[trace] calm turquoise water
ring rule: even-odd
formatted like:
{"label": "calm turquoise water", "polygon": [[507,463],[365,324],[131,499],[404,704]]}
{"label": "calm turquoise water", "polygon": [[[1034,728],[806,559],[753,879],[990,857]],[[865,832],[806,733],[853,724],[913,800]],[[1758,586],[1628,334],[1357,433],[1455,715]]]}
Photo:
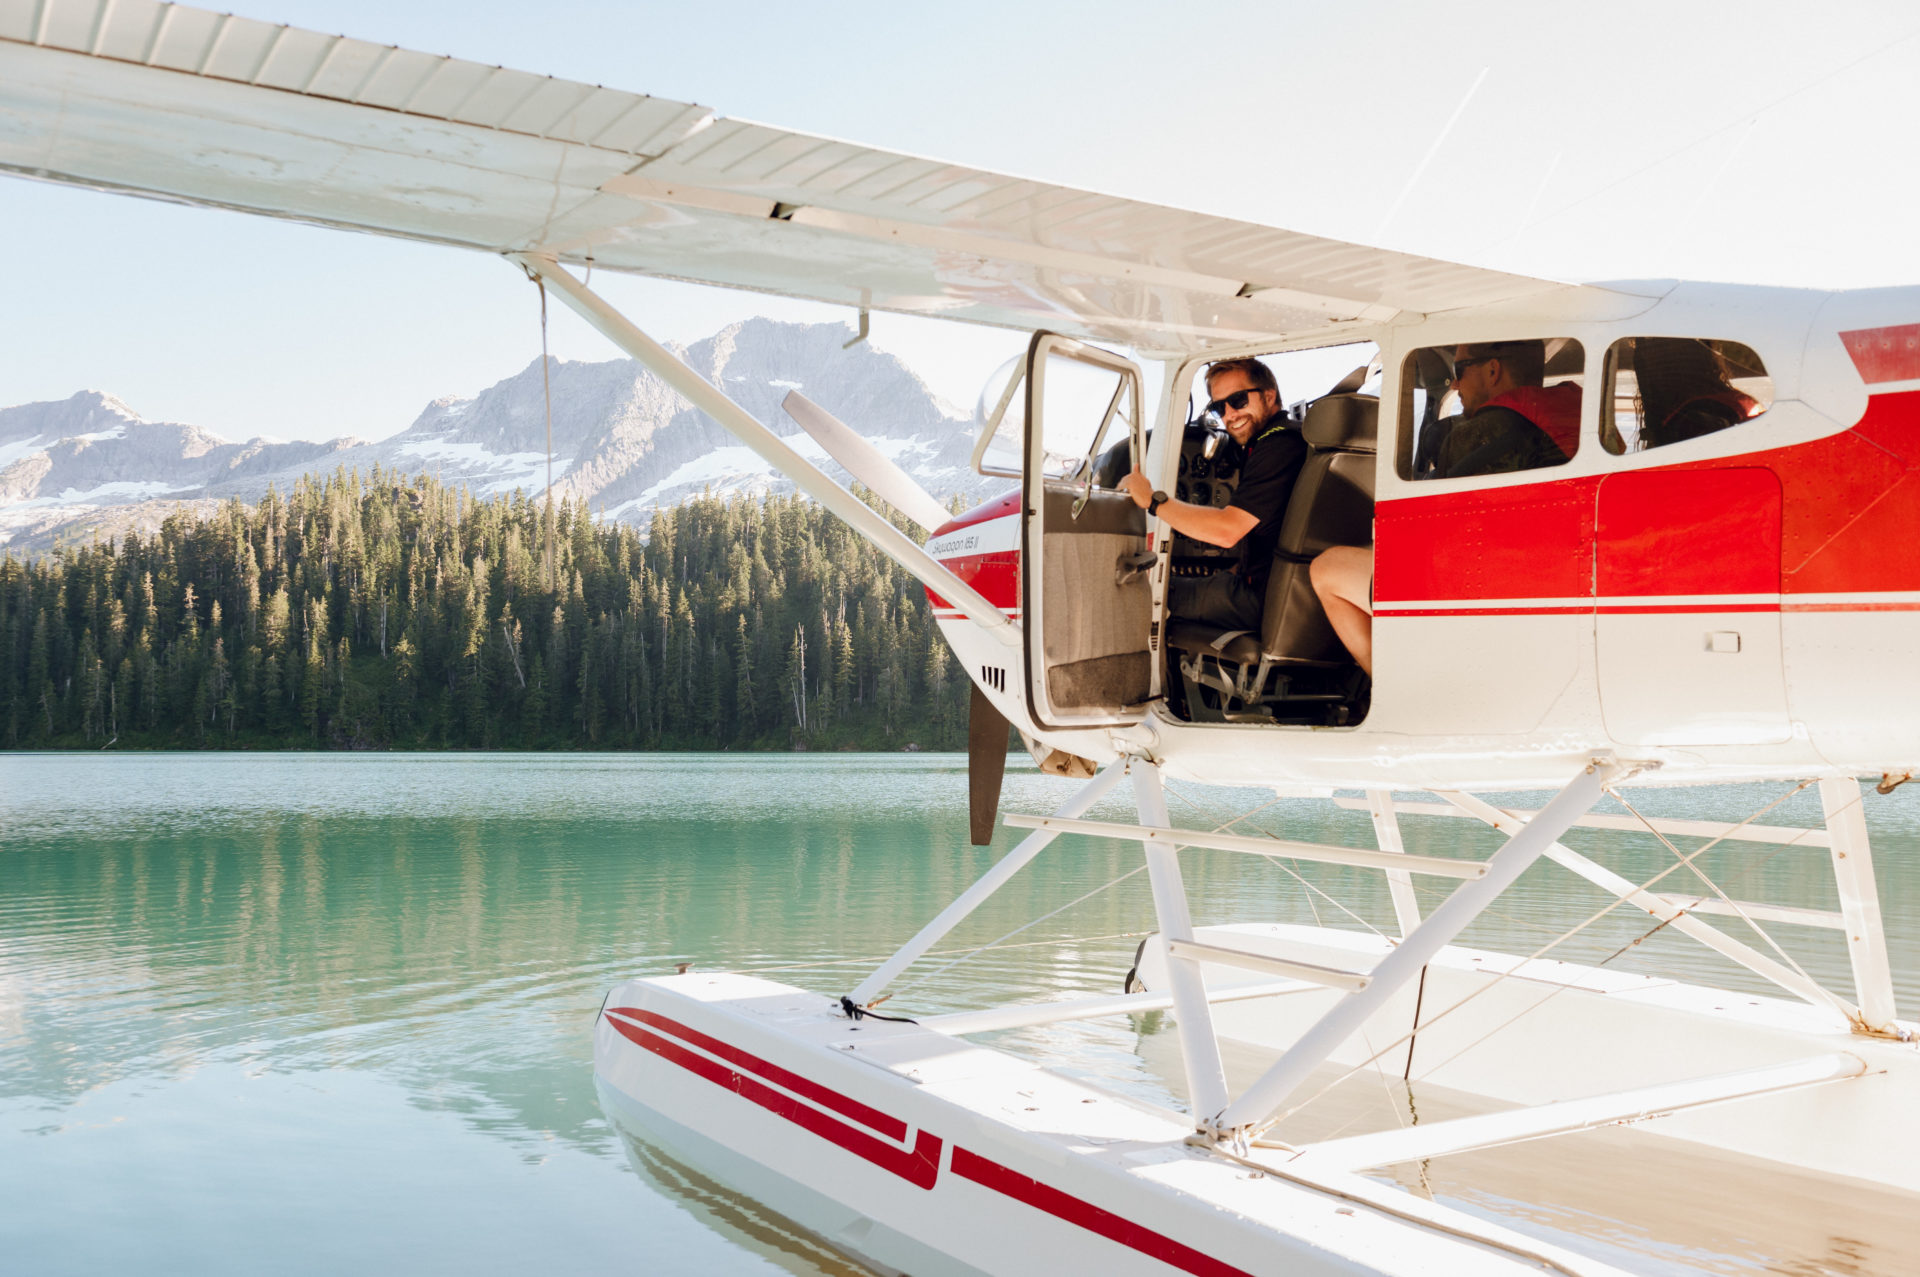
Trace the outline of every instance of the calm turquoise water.
{"label": "calm turquoise water", "polygon": [[[27,1273],[337,1273],[342,1271],[847,1272],[841,1260],[657,1152],[633,1167],[593,1100],[589,1027],[609,986],[679,964],[759,970],[836,995],[915,929],[1003,850],[966,847],[964,761],[950,756],[0,755],[0,1271]],[[921,1013],[1116,989],[1152,913],[1142,873],[946,971],[941,957],[907,973],[894,1007]],[[1387,927],[1391,910],[1378,875],[1189,851],[1186,863],[1198,921],[1259,917]],[[1063,839],[942,948],[989,942],[1136,867],[1133,846]],[[1918,786],[1867,800],[1904,1009],[1920,1008],[1920,798]],[[1150,1019],[1010,1034],[1001,1043],[1151,1098],[1172,1100],[1141,1048]],[[1740,847],[1701,860],[1738,897],[1831,907],[1824,853]],[[1597,893],[1543,866],[1470,939],[1529,950],[1601,903]],[[1371,846],[1370,821],[1310,799],[1274,801],[1242,828]],[[1649,794],[1651,812],[1742,818],[1785,787]],[[1616,966],[1684,971],[1758,988],[1664,934],[1613,959]],[[1651,840],[1579,833],[1568,840],[1631,877],[1648,878],[1672,857]],[[1407,818],[1410,851],[1480,855],[1496,840],[1469,822]],[[1648,930],[1645,921],[1618,912],[1554,955],[1597,962]],[[1177,823],[1217,824],[1259,800],[1181,785],[1170,804]],[[1846,971],[1837,935],[1777,928],[1798,961],[1830,980]],[[1059,804],[1072,786],[1015,767],[1004,806],[1037,812]],[[1808,791],[1765,817],[1769,823],[1817,824],[1819,804]],[[1124,798],[1093,814],[1126,819]],[[1348,903],[1346,915],[1306,883]]]}

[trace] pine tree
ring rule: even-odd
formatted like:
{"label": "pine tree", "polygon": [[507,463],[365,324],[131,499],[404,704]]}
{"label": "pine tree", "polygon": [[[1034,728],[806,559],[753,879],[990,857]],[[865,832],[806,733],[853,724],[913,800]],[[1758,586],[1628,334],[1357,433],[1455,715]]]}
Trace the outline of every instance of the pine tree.
{"label": "pine tree", "polygon": [[[927,614],[918,584],[801,497],[701,498],[657,513],[647,531],[595,523],[580,500],[555,501],[550,541],[544,504],[517,494],[481,500],[423,479],[341,472],[269,493],[253,507],[231,501],[203,520],[176,513],[152,536],[136,534],[30,561],[0,552],[0,745],[161,747],[185,745],[590,746],[597,748],[761,747],[799,744],[959,743],[967,690]],[[551,591],[540,558],[548,544],[556,554]]]}

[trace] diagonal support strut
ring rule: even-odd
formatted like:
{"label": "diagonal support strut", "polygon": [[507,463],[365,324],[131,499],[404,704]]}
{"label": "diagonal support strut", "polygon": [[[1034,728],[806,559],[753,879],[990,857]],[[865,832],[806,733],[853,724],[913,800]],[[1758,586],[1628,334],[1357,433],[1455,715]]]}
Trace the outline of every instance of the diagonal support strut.
{"label": "diagonal support strut", "polygon": [[1021,645],[1019,631],[1001,611],[882,516],[793,449],[780,437],[581,283],[551,256],[516,252],[507,258],[542,280],[589,323],[777,469],[962,614],[1010,648]]}
{"label": "diagonal support strut", "polygon": [[1462,884],[1373,969],[1368,987],[1346,996],[1309,1028],[1247,1092],[1211,1118],[1206,1129],[1220,1138],[1269,1124],[1284,1102],[1343,1043],[1465,929],[1601,797],[1605,787],[1630,768],[1612,759],[1596,759],[1568,783],[1531,823],[1518,831],[1488,860],[1485,877]]}

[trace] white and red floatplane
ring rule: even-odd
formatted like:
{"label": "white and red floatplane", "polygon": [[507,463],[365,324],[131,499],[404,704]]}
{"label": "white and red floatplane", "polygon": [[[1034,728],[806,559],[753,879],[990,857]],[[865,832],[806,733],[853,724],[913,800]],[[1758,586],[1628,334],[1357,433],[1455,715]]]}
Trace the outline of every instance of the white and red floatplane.
{"label": "white and red floatplane", "polygon": [[[608,1113],[869,1264],[915,1273],[1600,1274],[1640,1266],[1630,1251],[1534,1236],[1367,1173],[1627,1122],[1650,1160],[1692,1145],[1756,1173],[1792,1166],[1898,1202],[1920,1201],[1920,1047],[1896,1011],[1859,776],[1893,789],[1920,755],[1920,288],[1834,293],[1671,283],[1569,286],[1046,185],[724,118],[709,109],[144,0],[0,0],[0,168],[17,175],[485,250],[525,271],[925,583],[941,627],[974,683],[974,840],[992,833],[1009,723],[1048,771],[1080,782],[1054,813],[1005,817],[1031,834],[857,987],[824,995],[748,976],[694,972],[622,984],[596,1021],[596,1074]],[[795,395],[787,410],[838,462],[929,536],[907,536],[607,304],[568,267],[586,265],[1037,331],[1027,357],[984,394],[974,464],[1012,491],[955,519],[825,410]],[[1129,991],[899,1021],[869,1013],[893,980],[1060,835],[1128,839],[1142,848],[1158,920]],[[1279,532],[1260,628],[1201,627],[1166,614],[1169,581],[1220,566],[1221,552],[1148,515],[1114,484],[1134,466],[1183,502],[1225,506],[1237,481],[1235,453],[1188,404],[1208,362],[1246,355],[1277,366],[1339,346],[1356,351],[1353,374],[1287,409],[1308,448]],[[1766,998],[1456,944],[1463,929],[1543,858],[1776,987]],[[1272,923],[1195,927],[1181,879],[1181,851],[1357,866],[1386,875],[1396,921],[1393,935]],[[1157,1107],[968,1041],[982,1032],[1170,1009],[1186,1108]],[[1699,845],[1638,883],[1561,843],[1578,827],[1825,849],[1837,908],[1737,900],[1697,877]],[[1524,348],[1567,411],[1533,461],[1485,470],[1446,462],[1464,350]],[[1367,848],[1171,826],[1166,779],[1359,794],[1377,836]],[[1627,787],[1758,779],[1818,786],[1824,829],[1596,815],[1596,802]],[[1465,1105],[1456,1117],[1359,1133],[1310,1134],[1329,1075],[1417,1079]],[[1348,661],[1307,583],[1314,556],[1341,545],[1374,547],[1372,678]],[[1407,814],[1474,818],[1507,836],[1484,860],[1408,854],[1399,827]],[[1841,932],[1852,985],[1826,988],[1769,938],[1773,924]],[[1126,783],[1136,822],[1086,818]],[[1489,792],[1553,790],[1538,811],[1495,806]],[[1413,878],[1454,884],[1423,916]],[[1100,342],[1161,364],[1152,404],[1140,366]],[[1879,1250],[1880,1272],[1920,1269],[1913,1253]]]}

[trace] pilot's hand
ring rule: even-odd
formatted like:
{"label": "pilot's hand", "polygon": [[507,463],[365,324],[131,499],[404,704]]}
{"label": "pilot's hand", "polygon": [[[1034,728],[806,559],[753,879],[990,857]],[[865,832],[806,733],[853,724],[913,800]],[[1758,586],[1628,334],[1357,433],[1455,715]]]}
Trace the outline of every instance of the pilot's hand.
{"label": "pilot's hand", "polygon": [[1136,469],[1122,479],[1122,485],[1129,496],[1140,508],[1145,509],[1150,503],[1154,489],[1152,484],[1140,470]]}

